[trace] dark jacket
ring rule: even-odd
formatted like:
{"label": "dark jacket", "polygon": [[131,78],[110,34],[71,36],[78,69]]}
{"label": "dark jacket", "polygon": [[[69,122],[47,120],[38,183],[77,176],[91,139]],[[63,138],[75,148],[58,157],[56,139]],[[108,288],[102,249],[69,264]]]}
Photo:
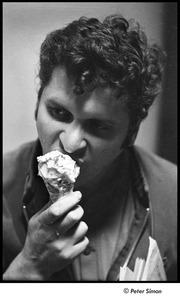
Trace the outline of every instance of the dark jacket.
{"label": "dark jacket", "polygon": [[[168,281],[177,281],[177,247],[176,243],[177,223],[177,206],[176,202],[177,198],[176,185],[176,166],[171,163],[164,160],[153,154],[148,153],[139,147],[132,147],[127,150],[128,156],[130,163],[130,171],[131,183],[136,210],[135,216],[129,233],[128,240],[125,246],[117,256],[109,271],[106,281],[116,281],[120,268],[128,258],[128,267],[133,269],[136,257],[146,258],[149,244],[149,236],[153,237],[157,242],[163,259]],[[40,209],[48,200],[48,193],[41,178],[37,174],[37,166],[36,157],[41,154],[41,149],[39,141],[23,144],[18,150],[8,153],[4,156],[3,183],[4,190],[3,203],[3,255],[4,271],[21,250],[24,244],[27,230],[27,217],[29,218]],[[71,266],[51,277],[49,281],[74,281],[72,269]]]}

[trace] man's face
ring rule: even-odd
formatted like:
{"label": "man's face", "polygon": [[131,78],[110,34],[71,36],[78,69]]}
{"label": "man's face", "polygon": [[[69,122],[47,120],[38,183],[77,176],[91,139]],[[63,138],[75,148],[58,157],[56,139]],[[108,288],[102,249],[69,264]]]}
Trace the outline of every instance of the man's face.
{"label": "man's face", "polygon": [[37,117],[37,130],[44,154],[50,151],[58,149],[65,154],[68,154],[81,165],[81,171],[76,183],[76,188],[82,186],[88,187],[94,182],[98,182],[104,175],[115,159],[118,157],[122,150],[122,145],[128,132],[129,118],[125,103],[117,99],[110,88],[98,88],[91,92],[86,92],[80,96],[73,93],[74,86],[73,81],[68,78],[65,71],[62,67],[57,67],[53,72],[50,82],[44,89],[40,100]]}

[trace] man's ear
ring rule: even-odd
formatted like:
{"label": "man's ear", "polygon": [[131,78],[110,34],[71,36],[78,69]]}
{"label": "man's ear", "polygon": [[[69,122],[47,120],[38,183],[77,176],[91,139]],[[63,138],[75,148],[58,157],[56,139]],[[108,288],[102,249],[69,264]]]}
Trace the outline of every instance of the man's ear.
{"label": "man's ear", "polygon": [[37,101],[35,111],[35,119],[37,122],[37,118],[39,106],[40,100],[43,92],[44,86],[42,85],[39,90],[38,93]]}
{"label": "man's ear", "polygon": [[127,146],[131,146],[135,144],[134,143],[136,139],[138,133],[138,129],[134,134],[130,136],[127,142]]}
{"label": "man's ear", "polygon": [[37,120],[38,111],[39,107],[39,102],[41,101],[37,100],[35,111],[35,116],[34,114],[35,118],[36,122]]}

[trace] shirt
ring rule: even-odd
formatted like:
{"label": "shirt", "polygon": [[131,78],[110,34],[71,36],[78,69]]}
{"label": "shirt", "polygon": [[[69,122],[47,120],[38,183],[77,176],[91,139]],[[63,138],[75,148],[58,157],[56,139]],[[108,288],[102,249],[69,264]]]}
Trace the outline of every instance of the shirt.
{"label": "shirt", "polygon": [[134,216],[134,207],[133,198],[130,190],[127,196],[118,208],[108,221],[106,221],[104,225],[96,230],[88,236],[90,242],[86,250],[77,258],[73,264],[73,268],[75,275],[76,281],[105,281],[109,270],[112,264],[114,259],[117,252],[120,252],[126,243],[128,237],[128,233]]}

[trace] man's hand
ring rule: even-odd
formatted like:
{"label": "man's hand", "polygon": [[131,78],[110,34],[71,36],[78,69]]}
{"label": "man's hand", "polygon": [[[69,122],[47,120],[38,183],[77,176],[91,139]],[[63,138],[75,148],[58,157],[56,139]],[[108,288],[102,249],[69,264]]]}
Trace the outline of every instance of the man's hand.
{"label": "man's hand", "polygon": [[30,280],[46,280],[56,272],[62,270],[68,265],[79,255],[85,250],[89,242],[85,235],[88,229],[87,225],[81,221],[84,211],[78,204],[81,198],[81,192],[73,192],[61,198],[55,203],[46,205],[45,207],[30,219],[25,244],[21,252],[13,262],[7,271],[7,276],[5,275],[5,279],[8,278],[12,274],[13,279]]}

